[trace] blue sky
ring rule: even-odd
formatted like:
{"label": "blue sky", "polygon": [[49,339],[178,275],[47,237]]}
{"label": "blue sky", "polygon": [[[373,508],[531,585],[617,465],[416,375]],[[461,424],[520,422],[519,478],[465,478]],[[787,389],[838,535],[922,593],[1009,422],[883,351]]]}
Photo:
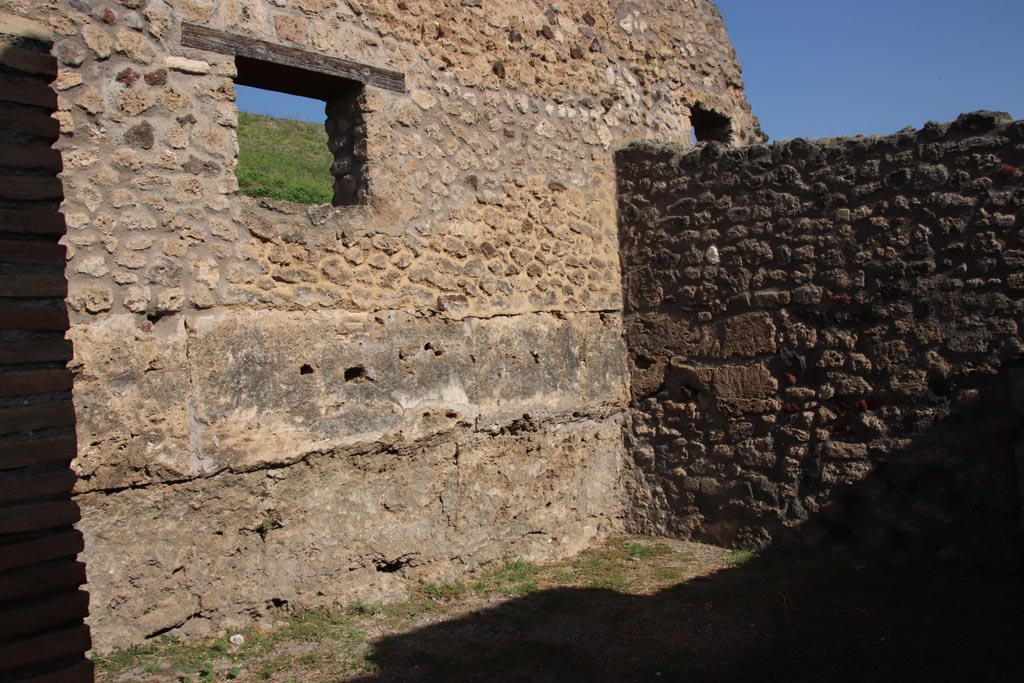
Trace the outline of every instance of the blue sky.
{"label": "blue sky", "polygon": [[323,101],[279,93],[238,85],[236,89],[237,98],[236,102],[238,107],[242,111],[269,115],[281,118],[286,118],[321,123],[325,121],[325,105]]}
{"label": "blue sky", "polygon": [[[773,139],[892,133],[906,126],[919,127],[929,120],[948,121],[965,111],[988,109],[1010,112],[1016,118],[1024,117],[1024,0],[717,0],[742,64],[747,93],[765,132]],[[323,103],[238,87],[241,110],[323,122]]]}
{"label": "blue sky", "polygon": [[892,133],[908,125],[918,127],[929,120],[948,121],[963,112],[984,109],[1008,111],[1016,118],[1024,117],[1024,0],[717,0],[742,64],[747,94],[765,132],[773,139],[883,133]]}

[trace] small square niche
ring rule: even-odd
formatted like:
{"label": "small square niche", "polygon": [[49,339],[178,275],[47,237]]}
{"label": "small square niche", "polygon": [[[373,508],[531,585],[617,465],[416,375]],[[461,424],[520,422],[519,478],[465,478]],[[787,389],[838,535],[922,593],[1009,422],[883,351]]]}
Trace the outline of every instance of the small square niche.
{"label": "small square niche", "polygon": [[692,105],[690,118],[694,140],[697,144],[707,142],[717,142],[728,144],[732,144],[732,123],[729,117],[705,106],[698,102]]}

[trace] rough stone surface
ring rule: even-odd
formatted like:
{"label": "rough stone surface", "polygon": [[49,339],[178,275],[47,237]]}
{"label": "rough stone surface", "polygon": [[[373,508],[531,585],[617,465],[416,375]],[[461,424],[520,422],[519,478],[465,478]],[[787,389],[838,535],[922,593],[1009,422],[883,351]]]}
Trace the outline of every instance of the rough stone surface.
{"label": "rough stone surface", "polygon": [[526,424],[493,436],[462,430],[458,436],[424,440],[405,451],[382,443],[378,449],[358,454],[316,453],[291,468],[222,473],[214,477],[110,493],[96,492],[80,495],[90,577],[94,580],[92,629],[103,637],[98,646],[139,639],[170,626],[182,635],[196,635],[258,619],[280,606],[327,606],[348,600],[394,600],[407,594],[409,580],[439,581],[508,556],[536,559],[579,552],[589,541],[617,527],[609,512],[620,509],[621,423],[620,418]]}
{"label": "rough stone surface", "polygon": [[[90,167],[64,173],[65,209],[90,218],[73,231],[83,242],[75,257],[100,259],[107,271],[96,277],[113,291],[112,314],[130,312],[126,286],[149,286],[151,302],[160,301],[162,288],[178,287],[192,309],[215,307],[370,310],[443,308],[457,316],[503,312],[615,310],[619,305],[612,148],[642,139],[690,144],[690,107],[698,101],[730,117],[736,143],[759,140],[760,134],[742,92],[737,64],[718,13],[706,0],[676,10],[651,1],[615,8],[594,1],[532,12],[513,2],[488,3],[484,22],[478,9],[436,1],[401,10],[389,2],[363,2],[356,14],[343,3],[308,2],[285,8],[266,2],[197,3],[177,0],[146,8],[143,32],[79,14],[58,0],[34,11],[62,27],[69,17],[82,26],[56,41],[58,54],[83,51],[91,56],[65,69],[64,81],[87,84],[61,92],[68,133],[59,143],[65,154],[92,158]],[[176,34],[185,19],[272,42],[313,40],[312,51],[404,71],[408,95],[369,88],[358,102],[364,120],[366,189],[359,207],[312,210],[237,197],[233,60],[223,55],[180,47]],[[174,286],[143,275],[166,257],[214,264],[216,282],[187,266]],[[129,251],[121,236],[145,229],[157,237],[147,249]],[[111,194],[128,188],[138,194],[129,211],[110,212]],[[588,43],[598,34],[605,51],[573,59],[570,48]],[[26,0],[0,0],[0,7],[29,13]],[[71,288],[94,283],[72,271]],[[137,154],[120,154],[113,140],[125,141]],[[504,64],[504,79],[491,72],[495,60]],[[390,248],[379,247],[384,232]]]}
{"label": "rough stone surface", "polygon": [[221,311],[149,323],[130,315],[109,316],[99,323],[74,329],[76,385],[82,447],[78,460],[79,491],[107,490],[295,464],[315,454],[354,455],[387,448],[408,449],[419,441],[467,433],[498,434],[516,425],[571,418],[572,414],[605,416],[622,410],[626,398],[622,360],[624,351],[618,315],[579,314],[563,317],[542,314],[453,321],[439,317],[419,318],[403,313]]}
{"label": "rough stone surface", "polygon": [[[699,103],[730,118],[734,143],[761,140],[720,15],[710,2],[548,3],[493,0],[483,3],[304,0],[159,0],[132,2],[59,0],[0,0],[3,10],[37,18],[52,27],[61,68],[60,112],[69,283],[80,441],[78,494],[87,542],[94,642],[102,650],[163,632],[194,633],[257,613],[276,599],[295,607],[399,591],[405,580],[518,555],[561,556],[622,523],[622,443],[617,434],[626,399],[612,149],[640,139],[690,144],[691,110]],[[238,196],[234,59],[180,45],[184,21],[406,73],[406,94],[367,87],[328,112],[337,181],[352,206],[307,207]],[[738,340],[735,353],[754,352]]]}
{"label": "rough stone surface", "polygon": [[[736,545],[832,542],[887,552],[924,551],[945,561],[1019,560],[1019,492],[1024,490],[1020,400],[1024,123],[985,111],[897,136],[763,146],[720,15],[709,0],[608,2],[317,0],[0,0],[0,9],[47,23],[55,37],[69,287],[80,451],[75,462],[90,584],[92,635],[98,650],[135,643],[157,633],[198,634],[260,618],[270,609],[396,598],[415,580],[438,580],[512,556],[535,559],[572,554],[597,536],[624,527]],[[405,72],[407,93],[352,88],[325,108],[338,206],[309,207],[238,197],[234,59],[180,46],[182,21]],[[691,154],[691,134],[746,148],[708,144]],[[645,140],[676,147],[631,147],[613,164],[613,150]]]}
{"label": "rough stone surface", "polygon": [[627,438],[639,478],[633,484],[633,528],[743,546],[785,540],[809,544],[830,543],[886,554],[923,553],[954,563],[1019,562],[1021,551],[1014,439],[1022,424],[1011,397],[1022,364],[1020,271],[1024,264],[1024,124],[998,114],[983,112],[889,137],[789,142],[734,150],[711,144],[696,152],[640,146],[619,152],[620,234],[633,409]]}

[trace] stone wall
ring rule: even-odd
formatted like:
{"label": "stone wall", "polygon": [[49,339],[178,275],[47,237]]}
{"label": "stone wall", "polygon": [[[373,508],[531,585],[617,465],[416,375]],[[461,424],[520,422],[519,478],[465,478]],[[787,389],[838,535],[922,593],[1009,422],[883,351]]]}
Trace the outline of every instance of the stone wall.
{"label": "stone wall", "polygon": [[619,152],[620,233],[633,413],[628,438],[641,478],[633,488],[632,525],[645,531],[693,537],[740,547],[784,539],[810,544],[834,543],[883,555],[923,554],[953,562],[1015,561],[1020,558],[1018,474],[1013,463],[1013,442],[1021,427],[1018,375],[1024,302],[1024,123],[983,112],[889,137],[787,142],[736,149],[710,144],[697,151],[639,146]]}
{"label": "stone wall", "polygon": [[[744,97],[735,56],[712,2],[577,2],[317,0],[0,0],[0,9],[42,20],[54,30],[63,172],[79,451],[76,465],[95,642],[101,650],[166,632],[195,633],[263,615],[269,608],[395,595],[408,579],[434,577],[516,555],[537,558],[572,553],[595,536],[623,525],[621,432],[626,392],[612,150],[633,141],[655,139],[690,145],[690,112],[712,111],[729,119],[731,140],[741,144],[761,137]],[[183,22],[405,73],[407,93],[366,87],[357,99],[366,154],[355,207],[304,207],[237,196],[233,57],[181,46]]]}

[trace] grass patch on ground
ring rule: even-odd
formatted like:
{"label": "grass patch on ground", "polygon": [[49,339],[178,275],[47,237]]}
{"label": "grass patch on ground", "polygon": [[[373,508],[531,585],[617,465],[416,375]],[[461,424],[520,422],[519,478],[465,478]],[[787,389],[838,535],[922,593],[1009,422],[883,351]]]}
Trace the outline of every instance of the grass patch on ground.
{"label": "grass patch on ground", "polygon": [[754,559],[757,555],[757,551],[753,549],[745,548],[731,550],[728,557],[729,564],[732,566],[739,566],[747,563]]}
{"label": "grass patch on ground", "polygon": [[327,135],[323,125],[248,113],[239,111],[238,137],[239,153],[236,175],[241,193],[253,197],[265,197],[305,204],[329,204],[333,198],[333,179],[330,170],[333,160],[327,144]]}
{"label": "grass patch on ground", "polygon": [[[406,601],[386,604],[355,602],[341,609],[279,613],[268,620],[276,625],[269,629],[248,628],[238,632],[245,642],[232,645],[226,633],[219,637],[184,641],[164,636],[145,646],[118,651],[96,659],[99,683],[152,683],[172,680],[179,683],[325,681],[340,681],[372,673],[377,667],[369,658],[376,636],[407,632],[448,619],[463,617],[524,596],[537,595],[544,610],[560,610],[564,596],[546,591],[561,588],[595,588],[634,594],[650,593],[708,571],[727,566],[732,553],[717,548],[706,558],[697,558],[686,544],[637,537],[616,537],[569,559],[544,564],[511,559],[459,581],[424,583],[417,587]],[[528,622],[535,617],[531,607],[515,618]]]}
{"label": "grass patch on ground", "polygon": [[835,558],[719,548],[663,539],[616,536],[574,557],[554,562],[507,561],[460,579],[419,585],[404,602],[388,604],[358,602],[331,610],[270,614],[262,628],[243,629],[244,642],[234,644],[224,635],[184,642],[163,637],[145,646],[98,657],[97,683],[257,683],[415,683],[445,681],[745,681],[755,678],[774,681],[859,683],[868,680],[975,680],[981,672],[990,681],[1024,681],[1019,653],[1024,647],[1024,619],[1019,615],[1024,593],[1017,575],[931,573],[931,566],[855,565]]}
{"label": "grass patch on ground", "polygon": [[538,590],[539,586],[537,580],[538,570],[537,566],[531,563],[522,561],[513,561],[505,563],[499,567],[486,572],[472,586],[477,593],[505,596],[513,596],[520,595]]}

